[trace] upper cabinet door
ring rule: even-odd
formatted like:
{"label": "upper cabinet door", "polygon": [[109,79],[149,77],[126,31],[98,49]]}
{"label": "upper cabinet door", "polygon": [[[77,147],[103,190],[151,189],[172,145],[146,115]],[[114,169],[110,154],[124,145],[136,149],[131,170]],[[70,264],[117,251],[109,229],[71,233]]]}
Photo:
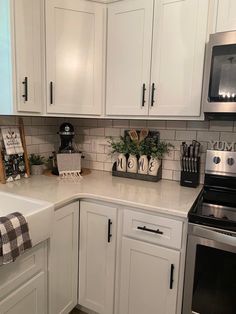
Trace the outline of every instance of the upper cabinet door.
{"label": "upper cabinet door", "polygon": [[108,8],[108,36],[107,59],[107,84],[106,115],[130,115],[135,116],[146,115],[148,112],[149,92],[150,70],[153,12],[153,0],[128,0],[110,4]]}
{"label": "upper cabinet door", "polygon": [[105,15],[105,7],[101,4],[96,3],[83,0],[46,0],[46,45],[47,67],[47,113],[72,114],[87,114],[100,115],[103,98],[103,58]]}
{"label": "upper cabinet door", "polygon": [[39,113],[42,111],[43,97],[43,53],[43,13],[44,9],[43,4],[44,2],[40,0],[14,0],[13,4],[14,24],[15,49],[16,77],[16,109],[20,112],[32,112]]}
{"label": "upper cabinet door", "polygon": [[217,21],[216,31],[218,32],[231,31],[236,30],[236,13],[235,15],[236,9],[236,1],[234,0],[219,0],[218,8]]}
{"label": "upper cabinet door", "polygon": [[155,5],[153,42],[153,57],[152,64],[151,81],[155,89],[152,94],[152,99],[149,112],[150,115],[167,116],[199,116],[201,109],[201,95],[203,71],[205,45],[208,28],[209,0],[156,0]]}

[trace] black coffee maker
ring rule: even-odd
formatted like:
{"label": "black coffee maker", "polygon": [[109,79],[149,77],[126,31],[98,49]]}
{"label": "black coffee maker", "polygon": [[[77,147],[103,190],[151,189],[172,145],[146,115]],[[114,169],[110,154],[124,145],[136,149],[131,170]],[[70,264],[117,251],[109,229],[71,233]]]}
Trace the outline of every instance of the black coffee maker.
{"label": "black coffee maker", "polygon": [[69,123],[66,122],[66,123],[61,124],[58,134],[60,135],[61,144],[59,148],[59,153],[74,153],[75,151],[72,142],[73,139],[75,134],[73,125]]}
{"label": "black coffee maker", "polygon": [[[60,145],[58,153],[67,153],[69,154],[77,152],[73,146],[73,141],[72,143],[75,134],[73,125],[67,122],[66,122],[62,124],[61,125],[58,132],[56,133],[60,135]],[[57,175],[59,175],[57,164],[57,153],[55,152],[53,152],[53,163],[52,174]]]}

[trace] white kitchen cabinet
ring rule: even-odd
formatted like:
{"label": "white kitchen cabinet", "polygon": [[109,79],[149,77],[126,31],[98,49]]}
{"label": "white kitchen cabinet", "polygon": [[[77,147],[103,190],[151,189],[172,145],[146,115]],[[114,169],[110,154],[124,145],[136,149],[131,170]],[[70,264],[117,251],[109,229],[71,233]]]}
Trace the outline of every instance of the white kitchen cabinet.
{"label": "white kitchen cabinet", "polygon": [[80,236],[79,259],[79,304],[100,314],[113,314],[114,290],[115,266],[116,234],[116,208],[83,201],[80,204]]}
{"label": "white kitchen cabinet", "polygon": [[149,115],[154,116],[200,116],[201,108],[201,94],[205,45],[207,36],[209,7],[210,1],[206,0],[156,0],[155,5],[154,19],[153,40],[152,60],[151,81],[155,88],[154,97],[154,102],[150,102],[150,108]]}
{"label": "white kitchen cabinet", "polygon": [[[176,314],[178,279],[180,252],[155,245],[127,238],[123,238],[122,242],[121,263],[121,277],[120,290],[119,313],[126,314],[141,314],[145,313],[152,314]],[[171,278],[174,280],[171,287]]]}
{"label": "white kitchen cabinet", "polygon": [[46,3],[46,38],[47,94],[47,113],[54,114],[87,115],[100,115],[102,111],[104,79],[103,75],[105,35],[105,20],[106,8],[103,4],[82,0],[48,0]]}
{"label": "white kitchen cabinet", "polygon": [[43,14],[44,10],[44,1],[40,0],[13,0],[14,24],[14,37],[15,55],[16,87],[16,94],[17,112],[33,112],[38,113],[42,112],[44,81],[43,73],[44,65],[43,52],[44,43],[43,28],[44,18]]}
{"label": "white kitchen cabinet", "polygon": [[108,8],[108,35],[107,58],[107,84],[106,111],[107,115],[124,115],[143,116],[148,114],[149,90],[151,51],[152,25],[153,11],[153,0],[129,0],[110,4]]}
{"label": "white kitchen cabinet", "polygon": [[231,31],[235,31],[236,29],[236,14],[235,16],[236,8],[236,1],[234,0],[217,0],[219,1],[218,6],[217,18],[216,31],[218,32]]}
{"label": "white kitchen cabinet", "polygon": [[45,273],[41,272],[23,285],[17,289],[11,294],[0,302],[0,314],[24,314],[28,313],[33,314],[43,314],[47,313],[47,297],[45,289]]}
{"label": "white kitchen cabinet", "polygon": [[0,90],[1,97],[0,102],[0,114],[41,113],[43,108],[44,70],[43,47],[44,47],[43,24],[44,1],[40,0],[15,0],[11,1],[5,0],[1,0],[0,3]]}
{"label": "white kitchen cabinet", "polygon": [[[107,61],[107,87],[106,114],[116,116],[137,116],[163,118],[199,117],[201,113],[201,94],[205,45],[214,12],[211,0],[153,0],[143,1],[126,0],[121,2],[110,4],[108,10],[108,38]],[[143,82],[146,88],[144,100],[144,106],[142,106],[142,86]]]}
{"label": "white kitchen cabinet", "polygon": [[78,234],[79,212],[79,203],[76,202],[63,207],[55,212],[55,217],[52,236],[50,241],[49,264],[49,314],[67,314],[76,306],[77,302],[78,263]]}

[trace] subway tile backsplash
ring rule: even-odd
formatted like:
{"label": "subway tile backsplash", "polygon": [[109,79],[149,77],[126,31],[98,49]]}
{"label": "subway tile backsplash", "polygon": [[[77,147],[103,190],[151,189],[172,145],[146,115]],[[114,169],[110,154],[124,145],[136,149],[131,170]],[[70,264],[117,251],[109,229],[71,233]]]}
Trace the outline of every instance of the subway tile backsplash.
{"label": "subway tile backsplash", "polygon": [[[70,122],[74,125],[76,134],[75,141],[81,151],[83,151],[85,157],[82,162],[84,167],[100,170],[111,171],[113,161],[109,153],[109,149],[107,145],[107,137],[110,136],[118,137],[123,134],[125,129],[146,127],[159,130],[161,139],[166,141],[172,143],[175,147],[163,161],[163,178],[171,180],[179,180],[180,174],[180,160],[179,147],[182,141],[190,142],[194,139],[200,141],[202,145],[201,162],[201,182],[203,182],[205,155],[206,149],[210,147],[209,141],[214,140],[218,140],[232,142],[236,142],[236,121],[175,121],[133,120],[86,119],[47,118],[38,117],[24,117],[25,130],[28,153],[39,153],[45,156],[49,156],[54,150],[58,150],[59,142],[59,138],[57,132],[61,123],[66,121]],[[7,116],[0,116],[0,125],[13,125],[17,124],[17,117]]]}

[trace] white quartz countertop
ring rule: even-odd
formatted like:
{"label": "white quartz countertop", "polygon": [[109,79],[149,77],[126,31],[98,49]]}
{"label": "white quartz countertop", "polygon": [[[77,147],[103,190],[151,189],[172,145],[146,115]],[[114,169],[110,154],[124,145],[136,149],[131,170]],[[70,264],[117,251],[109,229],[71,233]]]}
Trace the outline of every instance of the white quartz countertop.
{"label": "white quartz countertop", "polygon": [[194,188],[181,187],[179,182],[166,180],[162,180],[156,183],[141,181],[129,179],[114,177],[109,172],[97,171],[94,170],[77,182],[60,179],[55,176],[32,176],[31,178],[0,185],[0,191],[4,191],[10,193],[46,201],[54,204],[56,209],[71,201],[84,198],[110,202],[125,206],[129,206],[158,213],[168,214],[180,217],[186,218],[189,211],[202,187]]}

